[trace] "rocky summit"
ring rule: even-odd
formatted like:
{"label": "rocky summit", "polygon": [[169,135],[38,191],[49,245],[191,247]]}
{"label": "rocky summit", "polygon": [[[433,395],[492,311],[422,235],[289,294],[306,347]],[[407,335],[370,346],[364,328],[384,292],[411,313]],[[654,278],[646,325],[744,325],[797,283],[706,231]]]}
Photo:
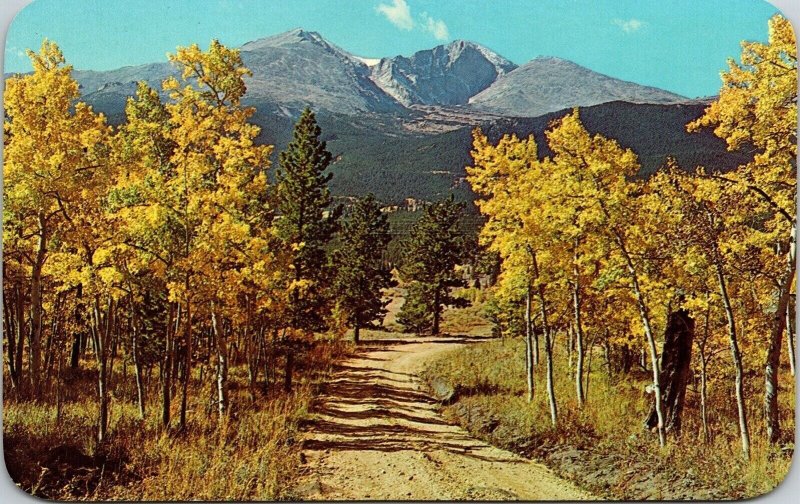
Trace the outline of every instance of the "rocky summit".
{"label": "rocky summit", "polygon": [[446,45],[441,45],[432,49],[420,51],[409,57],[399,56],[381,59],[379,63],[373,66],[372,76],[374,81],[388,94],[404,105],[462,105],[467,103],[471,97],[487,88],[498,78],[514,70],[518,66],[487,48],[472,42],[459,40]]}

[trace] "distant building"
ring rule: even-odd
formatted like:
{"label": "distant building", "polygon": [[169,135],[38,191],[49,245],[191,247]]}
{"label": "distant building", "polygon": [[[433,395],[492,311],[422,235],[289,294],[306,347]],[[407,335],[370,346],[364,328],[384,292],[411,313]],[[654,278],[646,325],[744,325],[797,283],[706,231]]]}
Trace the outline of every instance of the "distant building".
{"label": "distant building", "polygon": [[405,198],[405,209],[410,212],[415,212],[423,208],[426,202],[423,200],[419,200],[415,198]]}

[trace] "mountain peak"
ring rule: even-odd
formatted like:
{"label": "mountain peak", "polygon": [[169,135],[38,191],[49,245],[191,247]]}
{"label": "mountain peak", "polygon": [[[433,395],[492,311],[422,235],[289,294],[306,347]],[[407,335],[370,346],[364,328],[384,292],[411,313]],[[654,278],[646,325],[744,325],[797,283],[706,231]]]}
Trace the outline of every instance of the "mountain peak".
{"label": "mountain peak", "polygon": [[500,76],[504,75],[514,69],[516,65],[482,45],[467,40],[456,40],[444,45],[440,45],[433,48],[419,51],[408,57],[404,56],[383,59],[372,67],[372,80],[387,93],[406,106],[415,104],[428,105],[459,105],[466,104],[471,96],[485,89]]}
{"label": "mountain peak", "polygon": [[633,103],[645,103],[664,104],[685,102],[686,98],[664,90],[618,79],[599,73],[569,60],[551,56],[539,56],[509,73],[498,78],[492,85],[469,100],[470,106],[476,109],[499,114],[521,117],[534,117],[576,106],[588,106],[615,101],[621,101]]}
{"label": "mountain peak", "polygon": [[318,43],[327,43],[323,37],[317,32],[313,31],[308,31],[301,28],[296,28],[286,33],[292,36],[296,37],[301,40],[306,41]]}
{"label": "mountain peak", "polygon": [[301,28],[295,28],[295,29],[275,35],[248,42],[241,46],[241,51],[256,51],[265,49],[301,43],[311,43],[326,48],[330,48],[334,47],[317,32],[305,30]]}

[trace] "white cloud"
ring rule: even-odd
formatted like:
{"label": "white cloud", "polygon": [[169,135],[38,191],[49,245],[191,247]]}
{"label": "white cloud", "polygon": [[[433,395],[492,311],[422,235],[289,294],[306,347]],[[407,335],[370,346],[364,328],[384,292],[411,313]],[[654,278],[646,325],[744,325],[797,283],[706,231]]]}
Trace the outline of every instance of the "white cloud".
{"label": "white cloud", "polygon": [[400,29],[409,31],[413,29],[414,25],[409,6],[405,0],[393,0],[392,5],[384,4],[380,4],[376,7],[377,12],[385,16],[389,21]]}
{"label": "white cloud", "polygon": [[376,11],[399,29],[409,31],[416,29],[429,33],[438,40],[444,41],[450,38],[449,30],[444,21],[435,19],[426,12],[422,12],[416,21],[412,16],[410,7],[406,0],[392,0],[392,4],[382,3],[376,7]]}
{"label": "white cloud", "polygon": [[432,34],[436,39],[441,41],[448,40],[450,37],[448,28],[444,21],[434,19],[425,12],[420,15],[423,22],[422,28]]}
{"label": "white cloud", "polygon": [[25,59],[27,55],[26,52],[16,46],[7,46],[4,51],[6,57],[15,56],[19,59]]}
{"label": "white cloud", "polygon": [[626,33],[632,33],[637,31],[644,27],[646,23],[643,21],[633,18],[627,20],[619,19],[615,19],[611,22],[619,27]]}

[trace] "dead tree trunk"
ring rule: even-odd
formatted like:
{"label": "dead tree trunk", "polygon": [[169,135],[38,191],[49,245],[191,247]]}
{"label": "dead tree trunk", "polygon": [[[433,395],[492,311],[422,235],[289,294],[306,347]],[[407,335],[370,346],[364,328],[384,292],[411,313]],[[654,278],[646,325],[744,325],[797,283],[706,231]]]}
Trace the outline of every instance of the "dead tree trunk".
{"label": "dead tree trunk", "polygon": [[764,409],[767,428],[767,437],[770,443],[777,443],[780,436],[780,422],[778,402],[778,376],[780,364],[780,356],[782,344],[782,337],[785,326],[786,318],[785,313],[789,304],[791,288],[795,275],[796,245],[796,223],[792,222],[791,236],[786,267],[779,284],[777,309],[772,318],[769,344],[765,366],[765,384]]}
{"label": "dead tree trunk", "polygon": [[[686,310],[681,309],[670,314],[668,320],[665,335],[665,339],[661,357],[659,385],[664,410],[665,430],[679,433],[681,426],[681,415],[690,371],[691,357],[695,328],[695,321]],[[653,406],[646,421],[646,426],[651,429],[658,426],[657,412]]]}

